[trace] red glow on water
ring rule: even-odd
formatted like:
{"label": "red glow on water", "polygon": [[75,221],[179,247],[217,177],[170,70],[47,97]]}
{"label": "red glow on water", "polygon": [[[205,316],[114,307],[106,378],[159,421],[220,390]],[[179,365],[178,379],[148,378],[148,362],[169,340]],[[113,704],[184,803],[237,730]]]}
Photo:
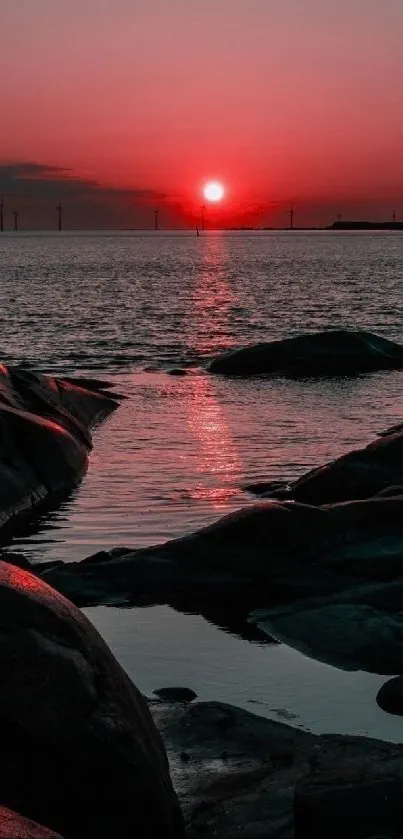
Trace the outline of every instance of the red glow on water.
{"label": "red glow on water", "polygon": [[[216,382],[206,374],[199,374],[189,379],[188,416],[189,427],[199,444],[196,470],[203,478],[192,492],[193,498],[209,500],[214,509],[221,510],[227,508],[229,498],[238,493],[239,479],[241,468],[239,453],[231,432],[224,407],[220,402]],[[210,353],[233,343],[228,331],[229,309],[234,301],[231,288],[223,273],[225,241],[220,235],[203,239],[203,269],[196,280],[190,300],[192,332],[190,342],[197,353]]]}

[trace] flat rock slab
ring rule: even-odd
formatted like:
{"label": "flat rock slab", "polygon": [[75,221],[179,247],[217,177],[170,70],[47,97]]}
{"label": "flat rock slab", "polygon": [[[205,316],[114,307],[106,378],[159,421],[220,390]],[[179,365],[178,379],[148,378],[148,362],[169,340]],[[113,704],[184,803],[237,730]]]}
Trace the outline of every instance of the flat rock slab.
{"label": "flat rock slab", "polygon": [[248,376],[259,375],[289,377],[346,376],[386,369],[403,369],[403,346],[366,331],[329,330],[324,332],[300,335],[295,337],[238,348],[226,352],[210,362],[207,368],[209,372],[233,376]]}
{"label": "flat rock slab", "polygon": [[[374,790],[379,790],[378,780],[383,777],[382,795],[391,795],[392,806],[389,813],[385,801],[375,826],[384,828],[387,836],[402,835],[387,831],[395,827],[398,819],[396,788],[403,780],[403,747],[365,738],[333,735],[317,736],[290,726],[259,717],[223,703],[199,702],[184,706],[155,702],[150,707],[155,721],[164,739],[170,762],[172,778],[184,812],[188,838],[231,839],[295,839],[294,820],[296,793],[298,789],[300,802],[307,784],[326,783],[326,777],[350,778],[349,802],[358,814],[360,805],[369,803],[366,794],[372,782]],[[319,824],[324,824],[324,810],[318,796],[305,816],[300,806],[298,814],[298,836],[307,837],[312,827],[316,812]],[[368,833],[355,834],[342,831],[338,836],[347,839],[373,835]],[[369,820],[368,812],[362,812],[362,826],[367,827]],[[365,791],[361,785],[364,778],[368,783]],[[319,838],[320,833],[311,833],[312,839]],[[333,810],[329,809],[329,830]],[[321,839],[329,835],[324,829]]]}

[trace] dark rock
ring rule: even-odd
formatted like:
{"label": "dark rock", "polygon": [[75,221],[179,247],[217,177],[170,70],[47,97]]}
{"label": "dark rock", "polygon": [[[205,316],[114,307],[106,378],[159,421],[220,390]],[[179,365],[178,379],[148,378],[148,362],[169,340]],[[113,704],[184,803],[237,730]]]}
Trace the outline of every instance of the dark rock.
{"label": "dark rock", "polygon": [[320,467],[313,469],[283,489],[281,484],[272,486],[268,482],[265,497],[281,498],[288,497],[305,504],[320,505],[370,498],[376,495],[401,495],[403,491],[403,431],[400,427],[395,432],[378,437],[364,448],[354,450]]}
{"label": "dark rock", "polygon": [[388,775],[382,765],[375,766],[367,776],[361,774],[359,767],[349,771],[349,767],[345,767],[343,772],[337,765],[332,773],[322,778],[319,774],[301,782],[296,789],[294,813],[295,817],[295,839],[355,839],[369,839],[381,835],[401,839],[403,814],[402,801],[402,790],[403,778],[401,762],[399,759],[399,770]]}
{"label": "dark rock", "polygon": [[[373,833],[350,834],[341,829],[336,839],[368,837],[377,833],[395,837],[399,814],[397,789],[403,782],[403,747],[361,737],[329,735],[317,736],[221,703],[196,702],[186,706],[158,703],[152,704],[152,713],[165,742],[170,761],[172,775],[185,817],[188,839],[205,835],[221,839],[295,839],[296,835],[324,839],[329,835],[336,838],[333,825],[340,827],[340,819],[344,814],[346,828],[357,823],[361,806],[363,827],[373,826]],[[325,826],[326,809],[320,800],[319,789],[312,795],[316,781],[334,790],[327,798],[329,823]],[[336,789],[342,786],[343,778],[349,779],[350,787],[342,796]],[[180,760],[184,751],[189,757],[189,762]],[[390,797],[390,810],[382,794]],[[315,812],[322,832],[316,829]],[[335,809],[338,795],[340,805],[338,814]],[[346,803],[350,805],[351,815],[345,812]],[[308,824],[313,833],[303,832]],[[230,718],[231,726],[221,725]],[[370,801],[371,789],[375,798]]]}
{"label": "dark rock", "polygon": [[2,772],[0,803],[61,832],[65,839],[127,839],[137,836],[175,839],[183,835],[181,815],[171,783],[166,755],[144,699],[125,674],[88,620],[71,604],[30,573],[0,562],[0,662],[2,677],[0,696],[0,729]]}
{"label": "dark rock", "polygon": [[168,374],[174,376],[183,376],[181,377],[188,375],[188,371],[182,368],[172,368],[167,371]]}
{"label": "dark rock", "polygon": [[163,700],[169,702],[189,703],[190,702],[197,698],[197,694],[191,689],[184,687],[165,687],[153,691],[153,693]]}
{"label": "dark rock", "polygon": [[81,384],[17,368],[0,365],[0,466],[2,478],[0,490],[0,526],[9,525],[14,531],[22,514],[30,513],[38,505],[50,502],[69,490],[80,480],[87,468],[88,454],[92,446],[90,430],[118,405],[118,400],[93,389],[85,389]]}
{"label": "dark rock", "polygon": [[0,806],[0,839],[64,839],[60,835],[32,821],[27,819],[8,809]]}
{"label": "dark rock", "polygon": [[[203,615],[219,626],[225,626],[243,637],[249,637],[243,626],[250,612],[254,613],[252,627],[266,633],[268,642],[282,641],[313,657],[346,669],[364,669],[389,675],[403,673],[403,497],[378,498],[317,507],[287,502],[265,502],[247,507],[189,535],[149,548],[84,563],[72,563],[43,570],[38,565],[35,571],[77,603],[169,604],[175,608]],[[259,640],[259,636],[251,631],[249,638]]]}
{"label": "dark rock", "polygon": [[268,343],[261,343],[228,351],[209,363],[208,368],[209,372],[235,376],[265,375],[290,377],[337,376],[352,375],[386,369],[403,369],[403,346],[365,331],[356,331],[336,330],[317,333],[307,334]]}
{"label": "dark rock", "polygon": [[261,496],[274,497],[277,499],[287,499],[291,493],[288,486],[285,482],[275,481],[260,481],[252,484],[248,484],[242,487],[243,490],[249,492],[254,495]]}
{"label": "dark rock", "polygon": [[377,694],[376,701],[380,708],[390,714],[401,716],[403,716],[403,676],[399,676],[384,683]]}

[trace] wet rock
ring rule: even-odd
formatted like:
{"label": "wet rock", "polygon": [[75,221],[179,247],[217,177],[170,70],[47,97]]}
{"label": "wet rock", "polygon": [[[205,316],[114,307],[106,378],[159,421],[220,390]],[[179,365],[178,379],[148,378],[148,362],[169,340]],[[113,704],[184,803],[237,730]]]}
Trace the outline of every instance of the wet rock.
{"label": "wet rock", "polygon": [[[177,609],[203,615],[218,626],[225,626],[243,637],[259,640],[259,633],[266,633],[268,642],[282,641],[313,657],[346,669],[364,669],[393,676],[403,671],[403,529],[403,497],[378,498],[317,507],[291,502],[265,502],[247,507],[187,536],[145,549],[94,557],[93,561],[45,567],[37,566],[35,571],[57,589],[79,604],[92,603],[131,605],[169,604]],[[249,635],[244,628],[250,611],[254,614]]]}
{"label": "wet rock", "polygon": [[60,835],[8,809],[0,806],[0,839],[64,839]]}
{"label": "wet rock", "polygon": [[[295,839],[296,834],[300,837],[336,837],[333,826],[340,826],[340,819],[344,814],[346,826],[354,825],[362,807],[362,824],[365,829],[371,821],[370,815],[378,807],[378,815],[373,818],[374,833],[348,833],[341,829],[337,837],[362,838],[378,833],[394,837],[398,814],[397,788],[403,782],[403,747],[361,737],[330,735],[317,736],[283,724],[259,717],[237,708],[216,702],[197,702],[186,706],[158,703],[152,704],[152,713],[165,742],[170,761],[173,780],[184,812],[188,839],[206,835],[220,839]],[[317,780],[325,787],[329,777],[328,789],[333,788],[334,804],[330,794],[327,799],[329,824],[323,830],[326,808],[320,806],[319,788],[307,804],[307,799]],[[349,796],[345,793],[344,802],[350,804],[351,816],[344,812],[342,795],[338,814],[336,808],[337,777],[341,787],[343,778],[350,779]],[[389,810],[383,794],[392,796]],[[189,758],[185,761],[180,757],[184,752]],[[315,814],[321,831],[316,829]],[[371,788],[375,798],[370,801]]]}
{"label": "wet rock", "polygon": [[390,714],[401,716],[403,716],[403,676],[399,676],[386,682],[380,689],[377,695],[376,700],[380,708]]}
{"label": "wet rock", "polygon": [[166,754],[160,737],[153,723],[145,700],[126,675],[88,620],[71,604],[33,575],[14,566],[0,563],[0,662],[2,677],[0,696],[0,729],[2,772],[0,803],[58,831],[67,839],[130,839],[134,836],[177,839],[183,835],[181,813],[171,784]]}
{"label": "wet rock", "polygon": [[172,368],[167,371],[168,374],[172,376],[183,376],[181,377],[188,375],[188,371],[182,368]]}
{"label": "wet rock", "polygon": [[318,775],[302,781],[296,788],[294,809],[295,823],[295,839],[349,839],[375,839],[383,836],[398,839],[402,836],[402,813],[401,796],[403,780],[401,760],[399,766],[388,775],[388,769],[379,765],[374,767],[366,777],[360,772],[360,768],[336,767],[324,777]]}
{"label": "wet rock", "polygon": [[269,635],[310,657],[330,664],[344,670],[363,670],[386,675],[398,673],[403,670],[403,616],[399,613],[391,614],[372,606],[357,602],[321,602],[319,598],[317,604],[309,607],[305,601],[280,610],[269,610],[265,613],[253,613],[253,617]]}
{"label": "wet rock", "polygon": [[189,703],[190,702],[197,698],[197,694],[191,689],[184,687],[165,687],[153,691],[154,694],[163,700],[169,702]]}
{"label": "wet rock", "polygon": [[245,507],[192,534],[144,549],[97,555],[86,561],[36,569],[56,588],[72,597],[72,589],[83,593],[97,589],[106,595],[119,592],[131,594],[134,604],[174,601],[189,605],[196,599],[212,610],[215,603],[228,610],[229,594],[231,606],[253,599],[264,604],[267,597],[275,603],[329,593],[356,585],[361,580],[392,580],[399,576],[402,568],[403,538],[401,523],[403,512],[403,498],[372,498],[366,501],[316,507],[292,502],[263,502]]}
{"label": "wet rock", "polygon": [[228,351],[212,361],[208,366],[209,372],[235,376],[268,375],[273,376],[300,377],[352,375],[386,369],[403,369],[403,346],[366,331],[335,330],[302,335],[277,341],[262,343]]}
{"label": "wet rock", "polygon": [[17,368],[0,365],[0,466],[2,478],[0,490],[0,527],[6,525],[15,530],[22,514],[28,514],[39,505],[51,502],[70,490],[80,479],[86,470],[89,452],[91,448],[91,428],[118,406],[118,400],[95,389],[84,388],[80,382],[73,384],[72,380],[65,380]]}
{"label": "wet rock", "polygon": [[277,499],[287,499],[291,494],[288,486],[285,482],[279,481],[260,481],[255,483],[244,485],[242,489],[254,495],[265,497],[274,497]]}
{"label": "wet rock", "polygon": [[397,430],[380,436],[363,448],[354,450],[320,467],[313,469],[285,488],[267,485],[265,497],[281,498],[288,497],[304,504],[321,505],[351,500],[365,499],[375,496],[401,495],[403,491],[403,429],[399,426]]}

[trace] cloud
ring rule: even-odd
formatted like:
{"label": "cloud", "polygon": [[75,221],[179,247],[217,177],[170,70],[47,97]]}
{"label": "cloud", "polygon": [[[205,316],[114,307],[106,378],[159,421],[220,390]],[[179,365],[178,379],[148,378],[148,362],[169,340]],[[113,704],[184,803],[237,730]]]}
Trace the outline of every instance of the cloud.
{"label": "cloud", "polygon": [[56,204],[62,200],[66,225],[70,227],[111,227],[151,226],[151,211],[156,206],[169,206],[168,197],[164,192],[141,187],[137,188],[117,188],[101,184],[95,180],[78,176],[68,169],[30,161],[8,163],[0,163],[0,194],[3,198],[6,209],[19,209],[22,227],[54,227]]}
{"label": "cloud", "polygon": [[13,163],[0,164],[0,192],[5,196],[56,198],[62,195],[74,197],[102,198],[121,199],[142,202],[162,201],[166,200],[166,195],[162,192],[145,188],[124,189],[105,186],[94,180],[79,177],[67,169],[34,162],[17,162]]}

